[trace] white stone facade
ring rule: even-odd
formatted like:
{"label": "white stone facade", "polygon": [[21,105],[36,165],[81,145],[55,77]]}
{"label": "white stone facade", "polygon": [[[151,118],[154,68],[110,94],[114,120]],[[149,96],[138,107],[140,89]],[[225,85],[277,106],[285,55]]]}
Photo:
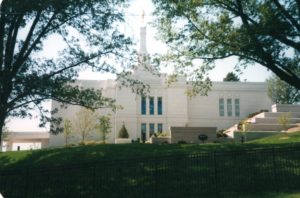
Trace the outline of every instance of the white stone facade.
{"label": "white stone facade", "polygon": [[[132,76],[149,84],[151,89],[149,95],[146,99],[146,114],[142,115],[142,99],[140,95],[133,93],[130,88],[125,88],[119,89],[115,80],[102,80],[96,81],[92,80],[78,81],[75,83],[85,88],[103,89],[103,96],[114,98],[117,104],[124,108],[114,113],[108,109],[102,109],[97,112],[102,115],[111,114],[112,133],[109,135],[108,142],[113,143],[123,123],[124,123],[129,133],[129,137],[134,140],[138,138],[142,139],[142,128],[146,126],[146,140],[149,140],[151,128],[156,132],[160,130],[167,132],[171,126],[212,127],[216,127],[219,129],[225,129],[238,122],[249,114],[264,109],[270,110],[272,103],[267,94],[267,87],[266,83],[243,82],[214,82],[211,90],[207,96],[197,96],[193,98],[189,98],[185,93],[187,86],[184,78],[175,83],[170,85],[166,84],[164,75],[160,76],[154,76],[139,66]],[[52,108],[59,108],[59,114],[55,116],[60,116],[65,119],[70,119],[73,123],[76,122],[75,115],[81,108],[77,106],[70,106],[66,109],[61,109],[60,104],[56,102],[52,102]],[[64,138],[62,134],[57,135],[50,135],[49,146],[60,146],[64,145]],[[147,54],[145,37],[146,31],[145,27],[141,27],[141,38],[140,55]],[[77,143],[80,139],[78,135],[72,138],[71,143]],[[95,134],[88,139],[93,140],[101,140]],[[158,100],[161,100],[161,106],[162,112],[159,116],[159,107]],[[154,101],[154,106],[150,106],[150,96]],[[150,113],[150,108],[154,108],[153,116]]]}
{"label": "white stone facade", "polygon": [[[103,95],[109,97],[116,99],[116,103],[124,108],[114,113],[109,109],[99,109],[99,114],[104,115],[111,114],[112,133],[109,136],[108,142],[113,143],[123,123],[124,123],[129,133],[130,138],[134,139],[141,138],[142,124],[146,124],[146,141],[150,135],[150,125],[154,126],[154,132],[158,132],[158,126],[160,123],[164,132],[168,131],[171,126],[211,127],[216,127],[219,129],[225,129],[238,122],[249,114],[264,109],[270,110],[271,102],[267,95],[267,85],[263,83],[237,82],[214,82],[212,89],[207,96],[198,96],[191,98],[185,95],[186,88],[185,83],[180,83],[174,84],[168,87],[162,80],[154,82],[150,84],[151,90],[149,96],[154,98],[154,114],[150,116],[150,98],[146,97],[146,115],[142,115],[142,107],[141,96],[134,93],[128,88],[119,89],[114,81],[109,80],[107,81],[77,81],[81,86],[86,87],[103,88]],[[81,108],[77,106],[70,106],[66,109],[60,109],[58,115],[65,119],[70,119],[74,124],[76,121],[76,114]],[[64,145],[64,139],[62,134],[58,135],[50,135],[49,146],[55,146]],[[158,115],[158,98],[162,98],[162,115]],[[220,99],[224,99],[224,116],[220,116]],[[227,103],[228,98],[232,102],[231,109],[231,117],[228,113],[230,107]],[[60,104],[56,102],[52,102],[52,108],[60,108]],[[78,134],[71,142],[75,143],[79,141]],[[100,138],[94,135],[89,140],[100,140]],[[234,102],[237,98],[239,102],[238,108]],[[236,107],[240,110],[236,116]]]}

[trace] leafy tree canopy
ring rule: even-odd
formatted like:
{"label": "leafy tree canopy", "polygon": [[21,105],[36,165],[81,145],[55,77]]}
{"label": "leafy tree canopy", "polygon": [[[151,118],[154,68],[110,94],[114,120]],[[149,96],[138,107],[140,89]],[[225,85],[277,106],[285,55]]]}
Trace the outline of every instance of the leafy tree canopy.
{"label": "leafy tree canopy", "polygon": [[235,82],[240,81],[239,77],[237,77],[239,76],[232,72],[229,72],[223,80],[224,81],[234,81]]}
{"label": "leafy tree canopy", "polygon": [[[122,64],[125,68],[129,61],[124,57],[131,52],[131,40],[118,31],[118,27],[123,20],[123,11],[127,4],[125,0],[33,0],[4,0],[1,5],[0,12],[0,135],[6,118],[15,116],[20,117],[30,116],[29,110],[37,107],[44,116],[48,111],[42,108],[41,102],[47,99],[55,100],[65,104],[81,105],[92,109],[114,106],[114,100],[103,96],[101,90],[85,89],[71,85],[78,75],[79,71],[90,67],[93,71],[108,72],[116,72],[115,64],[122,59]],[[63,41],[63,45],[56,46],[60,49],[56,57],[45,56],[44,45],[48,38],[58,38]],[[41,121],[42,125],[51,120],[53,124],[60,120],[53,117],[42,116]]]}
{"label": "leafy tree canopy", "polygon": [[281,80],[278,77],[274,76],[273,76],[268,79],[267,78],[268,90],[268,94],[274,103],[279,104],[290,104],[299,103],[300,101],[300,90],[299,90],[285,82]]}
{"label": "leafy tree canopy", "polygon": [[213,68],[216,60],[234,56],[239,58],[239,62],[236,66],[237,70],[250,64],[258,63],[270,70],[282,80],[299,89],[300,89],[300,75],[297,71],[299,70],[300,32],[300,1],[296,0],[246,0],[187,0],[183,1],[165,0],[153,0],[156,8],[154,14],[156,17],[154,24],[157,28],[159,33],[158,37],[168,44],[171,50],[162,60],[171,63],[177,60],[180,71],[191,71],[186,68],[192,68],[191,63],[195,64],[196,60],[203,60],[202,66],[197,66],[193,72],[198,79],[204,80],[205,73]]}
{"label": "leafy tree canopy", "polygon": [[111,127],[112,129],[110,115],[105,115],[98,117],[98,124],[96,124],[96,127],[99,131],[101,135],[101,141],[102,139],[103,143],[105,143],[107,138],[108,134],[111,133]]}

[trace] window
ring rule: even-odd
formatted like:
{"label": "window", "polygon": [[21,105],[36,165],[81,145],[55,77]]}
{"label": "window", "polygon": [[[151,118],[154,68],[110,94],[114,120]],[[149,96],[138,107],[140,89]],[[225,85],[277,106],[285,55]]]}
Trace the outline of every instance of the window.
{"label": "window", "polygon": [[142,123],[141,126],[141,136],[142,142],[145,142],[146,140],[146,131],[147,133],[146,123]]}
{"label": "window", "polygon": [[232,116],[232,100],[233,99],[229,98],[227,100],[227,116],[230,117]]}
{"label": "window", "polygon": [[240,100],[239,99],[235,99],[235,116],[238,117],[240,116]]}
{"label": "window", "polygon": [[163,131],[163,124],[162,123],[158,123],[157,126],[157,131],[158,133],[162,133]]}
{"label": "window", "polygon": [[155,132],[155,124],[154,123],[150,123],[149,126],[149,130],[150,138]]}
{"label": "window", "polygon": [[222,116],[223,118],[224,114],[224,98],[220,98],[219,101],[219,116]]}
{"label": "window", "polygon": [[154,97],[150,97],[149,100],[149,113],[150,115],[154,115]]}
{"label": "window", "polygon": [[158,115],[162,115],[162,97],[158,97],[157,100],[157,113]]}
{"label": "window", "polygon": [[141,113],[142,115],[146,115],[146,97],[142,97],[141,100]]}

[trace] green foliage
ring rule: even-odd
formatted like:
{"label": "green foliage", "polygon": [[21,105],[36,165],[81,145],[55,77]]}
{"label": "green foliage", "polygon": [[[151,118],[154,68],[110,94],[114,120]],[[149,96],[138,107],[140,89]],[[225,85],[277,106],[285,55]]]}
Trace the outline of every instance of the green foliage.
{"label": "green foliage", "polygon": [[289,112],[290,113],[285,113],[279,116],[278,119],[278,123],[282,126],[282,130],[285,131],[289,128],[286,126],[290,123],[291,113]]}
{"label": "green foliage", "polygon": [[247,118],[251,118],[263,112],[268,112],[268,110],[262,109],[261,110],[256,112],[250,113],[247,117]]}
{"label": "green foliage", "polygon": [[292,104],[300,102],[300,90],[299,90],[296,88],[283,81],[279,78],[275,76],[273,76],[268,79],[267,78],[268,90],[268,95],[272,100],[274,103],[279,104]]}
{"label": "green foliage", "polygon": [[157,136],[158,137],[170,137],[170,136],[169,132],[160,132],[162,133],[158,133]]}
{"label": "green foliage", "polygon": [[118,137],[119,138],[129,138],[129,135],[124,123],[123,124],[119,132]]}
{"label": "green foliage", "polygon": [[[161,58],[161,63],[171,64],[175,64],[175,71],[185,73],[192,79],[203,81],[207,76],[207,72],[211,70],[214,66],[215,61],[231,57],[238,57],[239,62],[235,68],[238,71],[251,64],[257,63],[267,68],[273,72],[280,78],[296,88],[300,89],[299,54],[300,49],[299,38],[300,26],[298,21],[300,6],[299,2],[292,0],[280,1],[258,0],[250,0],[246,1],[238,0],[234,1],[216,0],[187,0],[183,1],[165,0],[153,0],[155,7],[154,16],[156,17],[154,23],[159,33],[158,37],[164,42],[166,42],[170,49],[167,55]],[[203,60],[202,64],[199,60]]]}
{"label": "green foliage", "polygon": [[[300,131],[296,132],[290,133],[286,133],[282,134],[281,132],[277,132],[276,136],[273,132],[274,135],[269,136],[266,131],[265,134],[268,137],[261,138],[254,140],[248,143],[253,144],[266,144],[264,145],[271,144],[277,144],[277,146],[281,145],[282,144],[286,144],[290,145],[290,146],[294,144],[298,144],[300,141]],[[267,132],[269,133],[271,132]],[[272,134],[272,131],[271,133]]]}
{"label": "green foliage", "polygon": [[65,140],[65,145],[66,147],[69,143],[69,139],[71,138],[72,132],[72,124],[70,120],[69,119],[65,119],[63,122],[64,126],[63,128],[63,132]]}
{"label": "green foliage", "polygon": [[86,108],[81,108],[81,110],[76,113],[76,121],[75,123],[77,131],[81,138],[81,142],[84,146],[86,138],[90,135],[95,128],[95,124],[96,122],[95,117],[96,117],[95,113],[91,110]]}
{"label": "green foliage", "polygon": [[237,77],[239,76],[232,72],[229,72],[223,80],[224,81],[231,81],[235,82],[240,81],[239,77]]}
{"label": "green foliage", "polygon": [[247,122],[248,119],[253,117],[263,112],[268,112],[268,110],[266,110],[262,109],[262,110],[255,112],[249,114],[245,119],[241,120],[238,124],[238,128],[239,130],[243,130],[243,125],[246,121]]}
{"label": "green foliage", "polygon": [[252,140],[257,140],[262,138],[269,137],[280,134],[280,132],[272,132],[256,131],[252,131],[245,134],[245,132],[241,131],[235,131],[234,134],[234,141],[238,143],[240,143],[242,138],[243,138],[244,142],[248,142],[247,143],[254,141]]}
{"label": "green foliage", "polygon": [[222,129],[218,131],[217,131],[216,135],[218,139],[219,138],[228,137],[228,136],[225,132],[227,131],[223,129]]}
{"label": "green foliage", "polygon": [[110,132],[111,134],[111,123],[110,116],[108,115],[106,116],[100,116],[98,119],[98,125],[97,123],[96,127],[101,135],[101,139],[103,143],[105,143],[107,138],[107,136]]}
{"label": "green foliage", "polygon": [[[49,1],[39,0],[34,1],[26,0],[3,0],[0,9],[0,66],[1,70],[0,83],[0,135],[4,124],[4,120],[9,117],[22,117],[31,116],[29,110],[38,108],[41,113],[41,126],[44,126],[47,122],[51,122],[51,132],[55,133],[62,132],[61,119],[55,116],[50,116],[50,113],[54,113],[58,110],[51,112],[43,108],[42,102],[51,99],[66,104],[78,105],[94,109],[105,107],[114,108],[114,100],[103,96],[101,90],[83,89],[78,86],[71,86],[77,77],[79,72],[86,69],[106,73],[117,73],[116,67],[130,67],[135,58],[131,53],[132,41],[122,33],[118,31],[120,23],[124,21],[124,9],[127,5],[127,0],[75,0],[69,1],[53,0]],[[45,49],[54,37],[58,42],[56,50]]]}

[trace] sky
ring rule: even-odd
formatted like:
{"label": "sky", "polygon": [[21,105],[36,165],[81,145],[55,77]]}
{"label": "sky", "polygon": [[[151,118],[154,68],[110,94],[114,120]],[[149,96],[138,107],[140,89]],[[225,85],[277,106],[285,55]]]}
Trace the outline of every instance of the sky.
{"label": "sky", "polygon": [[[145,14],[144,21],[146,25],[147,29],[147,49],[150,54],[159,53],[164,53],[168,50],[165,44],[155,39],[156,30],[149,24],[153,18],[152,14],[151,14],[154,9],[154,7],[151,0],[132,0],[132,2],[125,15],[126,15],[125,22],[122,28],[124,32],[133,38],[136,43],[136,49],[139,50],[139,31],[142,24],[141,16],[143,9]],[[35,115],[33,119],[13,119],[8,122],[7,126],[10,131],[48,131],[48,128],[38,128],[38,117]],[[245,69],[240,77],[241,81],[254,82],[263,82],[272,74],[263,67],[258,65],[250,65]],[[212,81],[222,81],[228,72],[232,71],[238,59],[233,57],[223,60],[217,61],[216,67],[211,71],[209,76]],[[45,44],[45,52],[47,52],[47,55],[55,56],[57,51],[61,46],[58,45],[60,38],[53,36]],[[79,74],[79,79],[88,79],[92,80],[107,79],[115,78],[113,77],[115,76],[106,74],[106,75],[94,72],[88,71],[84,71]],[[50,109],[50,103],[48,102],[44,106]]]}
{"label": "sky", "polygon": [[[144,10],[145,16],[145,22],[147,29],[147,49],[150,54],[161,53],[167,52],[167,46],[163,43],[155,39],[156,30],[150,24],[152,19],[154,18],[151,13],[155,10],[151,0],[132,0],[131,5],[126,13],[126,20],[123,28],[127,34],[134,38],[137,43],[137,51],[139,48],[139,34],[140,28],[142,24],[141,19],[142,10]],[[243,72],[240,78],[242,81],[246,80],[249,82],[263,82],[272,74],[268,70],[263,67],[259,65],[249,65]],[[222,81],[225,76],[229,72],[233,71],[234,67],[237,62],[237,57],[232,57],[224,60],[218,61],[215,68],[211,71],[209,76],[212,81]],[[81,73],[79,77],[81,79],[103,79],[107,78],[101,74],[94,73],[87,71]]]}

